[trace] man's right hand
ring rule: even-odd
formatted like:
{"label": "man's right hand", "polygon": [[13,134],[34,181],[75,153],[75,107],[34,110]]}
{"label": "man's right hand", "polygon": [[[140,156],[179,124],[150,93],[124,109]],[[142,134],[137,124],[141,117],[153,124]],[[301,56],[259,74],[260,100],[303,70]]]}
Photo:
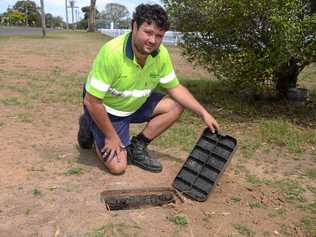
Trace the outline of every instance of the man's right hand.
{"label": "man's right hand", "polygon": [[115,137],[110,137],[105,139],[105,144],[101,151],[102,153],[102,158],[105,159],[107,160],[105,161],[110,161],[115,157],[118,159],[117,162],[120,162],[119,154],[123,149],[124,151],[124,147],[119,137],[117,136],[113,136]]}

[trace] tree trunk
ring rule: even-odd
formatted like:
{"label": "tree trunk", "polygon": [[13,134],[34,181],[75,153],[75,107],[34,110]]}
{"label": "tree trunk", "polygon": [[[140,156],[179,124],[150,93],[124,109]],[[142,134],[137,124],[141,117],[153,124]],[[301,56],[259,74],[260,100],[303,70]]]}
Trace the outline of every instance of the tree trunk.
{"label": "tree trunk", "polygon": [[289,62],[285,63],[282,65],[280,67],[274,74],[276,79],[277,79],[276,86],[276,90],[278,91],[279,95],[286,98],[287,97],[287,93],[289,88],[295,88],[297,83],[297,79],[300,72],[303,68],[300,66],[298,66],[296,60],[290,58]]}
{"label": "tree trunk", "polygon": [[96,6],[96,0],[91,0],[90,3],[90,14],[88,22],[88,32],[95,32],[96,30],[96,9],[95,4]]}

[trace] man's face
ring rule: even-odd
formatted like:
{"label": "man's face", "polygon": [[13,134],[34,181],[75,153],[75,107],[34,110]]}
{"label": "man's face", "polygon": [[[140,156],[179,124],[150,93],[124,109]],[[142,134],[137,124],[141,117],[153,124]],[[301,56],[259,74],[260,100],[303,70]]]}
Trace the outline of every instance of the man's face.
{"label": "man's face", "polygon": [[132,34],[134,46],[138,52],[139,53],[143,55],[147,55],[151,54],[154,50],[158,49],[161,43],[165,33],[165,31],[160,28],[153,23],[149,24],[145,21],[137,30],[137,25],[135,21],[133,24],[133,30]]}

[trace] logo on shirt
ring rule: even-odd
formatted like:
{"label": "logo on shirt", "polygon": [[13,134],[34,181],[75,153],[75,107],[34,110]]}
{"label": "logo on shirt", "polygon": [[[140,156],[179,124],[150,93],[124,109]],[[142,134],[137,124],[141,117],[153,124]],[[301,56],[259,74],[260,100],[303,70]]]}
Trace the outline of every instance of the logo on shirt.
{"label": "logo on shirt", "polygon": [[151,73],[148,75],[152,78],[159,78],[159,74],[155,73]]}
{"label": "logo on shirt", "polygon": [[124,93],[122,92],[120,92],[113,88],[109,88],[109,92],[114,96],[120,96]]}

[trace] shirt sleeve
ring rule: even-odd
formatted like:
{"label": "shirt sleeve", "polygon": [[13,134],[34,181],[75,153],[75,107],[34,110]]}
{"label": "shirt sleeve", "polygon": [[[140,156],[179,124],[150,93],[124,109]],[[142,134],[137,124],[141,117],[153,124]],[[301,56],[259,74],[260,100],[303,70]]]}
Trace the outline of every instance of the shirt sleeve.
{"label": "shirt sleeve", "polygon": [[162,49],[161,47],[162,59],[162,68],[160,74],[160,86],[166,89],[174,88],[175,87],[180,84],[175,73],[169,54],[167,50],[163,47]]}
{"label": "shirt sleeve", "polygon": [[100,99],[103,99],[106,93],[109,89],[112,83],[114,75],[114,68],[113,68],[110,60],[108,60],[107,49],[105,45],[100,51],[96,57],[93,64],[92,68],[86,82],[86,91],[90,94]]}

